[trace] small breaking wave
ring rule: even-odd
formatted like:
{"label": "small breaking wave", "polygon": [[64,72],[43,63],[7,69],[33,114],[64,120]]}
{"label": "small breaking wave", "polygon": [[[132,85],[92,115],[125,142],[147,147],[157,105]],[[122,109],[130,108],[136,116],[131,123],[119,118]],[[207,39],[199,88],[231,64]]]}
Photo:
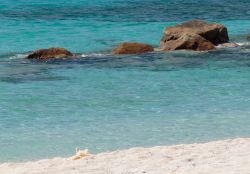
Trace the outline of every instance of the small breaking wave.
{"label": "small breaking wave", "polygon": [[236,42],[236,44],[238,44],[240,46],[249,46],[250,44],[249,42]]}
{"label": "small breaking wave", "polygon": [[244,47],[242,48],[250,46],[250,43],[248,42],[233,42],[232,45],[225,45],[221,44],[215,47],[219,49],[224,48],[231,48],[240,47]]}
{"label": "small breaking wave", "polygon": [[81,54],[82,59],[83,58],[94,57],[104,57],[110,54],[105,53],[107,54],[103,53],[94,53],[84,54],[85,53]]}
{"label": "small breaking wave", "polygon": [[22,59],[26,57],[27,56],[29,55],[27,54],[16,54],[11,56],[8,58],[12,60],[17,59]]}

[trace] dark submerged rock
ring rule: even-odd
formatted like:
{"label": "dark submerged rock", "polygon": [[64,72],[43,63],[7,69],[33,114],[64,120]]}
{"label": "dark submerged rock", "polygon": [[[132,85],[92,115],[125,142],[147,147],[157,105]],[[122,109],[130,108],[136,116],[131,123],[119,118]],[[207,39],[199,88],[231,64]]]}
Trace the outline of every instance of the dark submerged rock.
{"label": "dark submerged rock", "polygon": [[28,59],[36,59],[45,60],[50,59],[65,58],[67,58],[65,57],[70,58],[74,57],[74,54],[67,50],[63,48],[49,48],[47,49],[43,49],[37,50],[33,52],[26,57]]}
{"label": "dark submerged rock", "polygon": [[248,35],[247,38],[248,41],[250,41],[250,35]]}
{"label": "dark submerged rock", "polygon": [[133,42],[126,42],[124,43],[123,43],[119,45],[115,48],[112,51],[113,54],[140,54],[148,52],[154,51],[154,48],[151,46],[146,44]]}

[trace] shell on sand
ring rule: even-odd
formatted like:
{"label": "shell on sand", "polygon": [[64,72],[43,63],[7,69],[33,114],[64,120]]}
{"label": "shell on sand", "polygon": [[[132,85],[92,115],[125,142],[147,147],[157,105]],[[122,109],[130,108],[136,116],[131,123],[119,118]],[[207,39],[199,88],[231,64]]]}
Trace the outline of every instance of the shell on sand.
{"label": "shell on sand", "polygon": [[83,158],[89,155],[88,150],[89,149],[81,150],[77,148],[76,149],[76,155],[75,155],[69,158],[72,160],[78,160]]}

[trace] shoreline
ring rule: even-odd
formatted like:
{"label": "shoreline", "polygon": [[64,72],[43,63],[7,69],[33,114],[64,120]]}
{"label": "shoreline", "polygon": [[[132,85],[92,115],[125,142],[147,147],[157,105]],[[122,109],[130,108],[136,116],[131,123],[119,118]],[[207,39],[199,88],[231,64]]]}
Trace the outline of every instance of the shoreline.
{"label": "shoreline", "polygon": [[173,174],[182,174],[186,173],[195,174],[203,174],[214,173],[212,174],[233,173],[248,174],[250,170],[250,138],[236,138],[238,139],[233,139],[214,141],[206,143],[185,144],[166,146],[158,146],[147,148],[137,147],[125,150],[120,150],[90,155],[79,160],[74,161],[69,158],[61,158],[45,159],[37,161],[32,161],[20,163],[4,163],[0,164],[0,173],[9,174],[40,174],[44,173],[49,174],[61,174],[65,173],[70,174],[80,173],[89,174],[137,174],[141,173],[158,174],[168,173]]}

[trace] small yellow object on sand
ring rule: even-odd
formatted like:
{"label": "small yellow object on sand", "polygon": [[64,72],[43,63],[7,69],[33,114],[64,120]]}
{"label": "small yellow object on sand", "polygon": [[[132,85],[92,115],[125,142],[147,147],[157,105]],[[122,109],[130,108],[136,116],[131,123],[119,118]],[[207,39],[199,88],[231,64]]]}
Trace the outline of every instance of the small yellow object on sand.
{"label": "small yellow object on sand", "polygon": [[88,150],[89,149],[81,150],[77,148],[76,149],[76,155],[73,156],[69,159],[74,160],[78,160],[83,158],[89,155]]}

